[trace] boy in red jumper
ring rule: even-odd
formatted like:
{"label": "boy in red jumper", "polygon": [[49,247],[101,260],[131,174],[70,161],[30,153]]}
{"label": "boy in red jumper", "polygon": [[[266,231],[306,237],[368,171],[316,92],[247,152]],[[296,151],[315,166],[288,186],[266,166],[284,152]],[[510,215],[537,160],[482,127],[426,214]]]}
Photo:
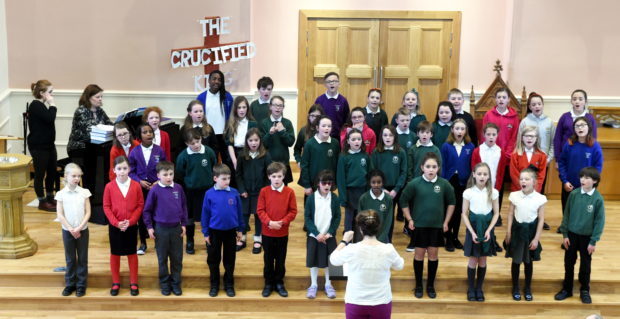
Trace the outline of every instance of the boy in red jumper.
{"label": "boy in red jumper", "polygon": [[284,286],[283,280],[285,273],[285,261],[287,252],[288,232],[290,223],[294,220],[297,213],[296,200],[294,192],[290,187],[284,185],[283,181],[286,174],[286,166],[279,162],[273,162],[267,168],[267,172],[271,185],[261,189],[258,199],[257,212],[262,224],[262,231],[264,255],[264,272],[265,286],[262,292],[262,296],[266,297],[270,296],[272,291],[277,291],[280,296],[287,297],[288,293]]}

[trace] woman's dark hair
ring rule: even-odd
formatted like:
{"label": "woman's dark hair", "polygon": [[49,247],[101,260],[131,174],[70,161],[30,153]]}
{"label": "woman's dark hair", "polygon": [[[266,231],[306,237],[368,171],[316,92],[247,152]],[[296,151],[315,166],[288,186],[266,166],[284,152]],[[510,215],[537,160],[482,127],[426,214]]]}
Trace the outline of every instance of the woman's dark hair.
{"label": "woman's dark hair", "polygon": [[89,109],[92,107],[90,100],[91,97],[103,91],[103,89],[97,85],[95,84],[89,84],[84,90],[79,100],[79,105],[83,106]]}
{"label": "woman's dark hair", "polygon": [[368,236],[375,236],[378,234],[381,224],[378,213],[374,210],[369,209],[359,212],[355,219],[356,224],[363,235]]}

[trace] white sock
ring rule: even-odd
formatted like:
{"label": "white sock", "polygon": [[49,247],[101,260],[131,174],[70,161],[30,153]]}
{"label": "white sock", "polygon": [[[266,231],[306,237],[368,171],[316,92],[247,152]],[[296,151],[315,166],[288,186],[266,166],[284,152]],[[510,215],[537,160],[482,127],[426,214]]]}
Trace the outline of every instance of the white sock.
{"label": "white sock", "polygon": [[319,268],[317,267],[312,267],[310,268],[311,282],[311,286],[318,286],[318,278]]}
{"label": "white sock", "polygon": [[246,235],[242,235],[242,237],[241,241],[245,242],[246,240]]}
{"label": "white sock", "polygon": [[325,286],[331,286],[331,284],[329,272],[329,268],[327,266],[325,269],[324,267],[325,279]]}
{"label": "white sock", "polygon": [[262,236],[253,236],[253,241],[256,242],[262,242]]}

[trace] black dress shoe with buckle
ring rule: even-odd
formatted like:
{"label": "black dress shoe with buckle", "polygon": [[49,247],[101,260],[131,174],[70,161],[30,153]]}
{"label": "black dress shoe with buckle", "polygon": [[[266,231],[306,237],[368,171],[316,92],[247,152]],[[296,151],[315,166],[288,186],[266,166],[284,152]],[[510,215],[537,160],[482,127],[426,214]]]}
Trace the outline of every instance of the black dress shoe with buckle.
{"label": "black dress shoe with buckle", "polygon": [[130,285],[130,293],[132,296],[136,296],[139,295],[139,285],[134,283]]}
{"label": "black dress shoe with buckle", "polygon": [[273,290],[273,286],[269,285],[265,285],[263,290],[262,291],[262,296],[265,297],[269,297],[274,289]]}
{"label": "black dress shoe with buckle", "polygon": [[112,287],[110,290],[110,295],[113,296],[117,296],[119,294],[120,288],[120,283],[114,283],[113,282]]}
{"label": "black dress shoe with buckle", "polygon": [[75,290],[76,292],[76,287],[74,286],[68,286],[63,289],[62,294],[63,296],[67,296],[71,295]]}
{"label": "black dress shoe with buckle", "polygon": [[277,284],[275,289],[278,294],[282,297],[288,297],[288,292],[285,288],[283,284]]}
{"label": "black dress shoe with buckle", "polygon": [[525,289],[524,290],[524,299],[527,301],[531,301],[533,300],[533,296],[531,290],[532,289],[527,288]]}

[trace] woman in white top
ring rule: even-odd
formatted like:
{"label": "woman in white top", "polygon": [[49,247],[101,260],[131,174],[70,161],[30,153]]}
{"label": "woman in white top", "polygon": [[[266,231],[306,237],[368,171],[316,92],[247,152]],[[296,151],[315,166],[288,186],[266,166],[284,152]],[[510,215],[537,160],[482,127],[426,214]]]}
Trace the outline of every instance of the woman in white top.
{"label": "woman in white top", "polygon": [[525,283],[524,296],[527,301],[531,301],[533,299],[531,291],[531,282],[533,274],[533,261],[539,261],[542,248],[539,241],[544,221],[544,205],[547,201],[546,197],[535,191],[535,186],[537,178],[537,173],[535,169],[531,168],[526,168],[521,171],[520,176],[520,182],[521,190],[510,193],[509,199],[510,203],[507,229],[505,242],[506,246],[506,257],[513,257],[511,271],[513,287],[512,297],[516,301],[521,300],[521,295],[519,289],[519,278],[520,264],[524,262]]}
{"label": "woman in white top", "polygon": [[356,217],[356,223],[364,237],[362,241],[349,245],[353,237],[354,231],[348,231],[343,235],[343,239],[330,257],[331,264],[338,266],[348,263],[348,277],[345,295],[345,310],[346,318],[391,318],[392,298],[390,279],[390,269],[401,270],[404,265],[404,260],[396,251],[392,244],[385,244],[377,240],[376,236],[381,227],[378,213],[373,210],[366,210],[359,213]]}

